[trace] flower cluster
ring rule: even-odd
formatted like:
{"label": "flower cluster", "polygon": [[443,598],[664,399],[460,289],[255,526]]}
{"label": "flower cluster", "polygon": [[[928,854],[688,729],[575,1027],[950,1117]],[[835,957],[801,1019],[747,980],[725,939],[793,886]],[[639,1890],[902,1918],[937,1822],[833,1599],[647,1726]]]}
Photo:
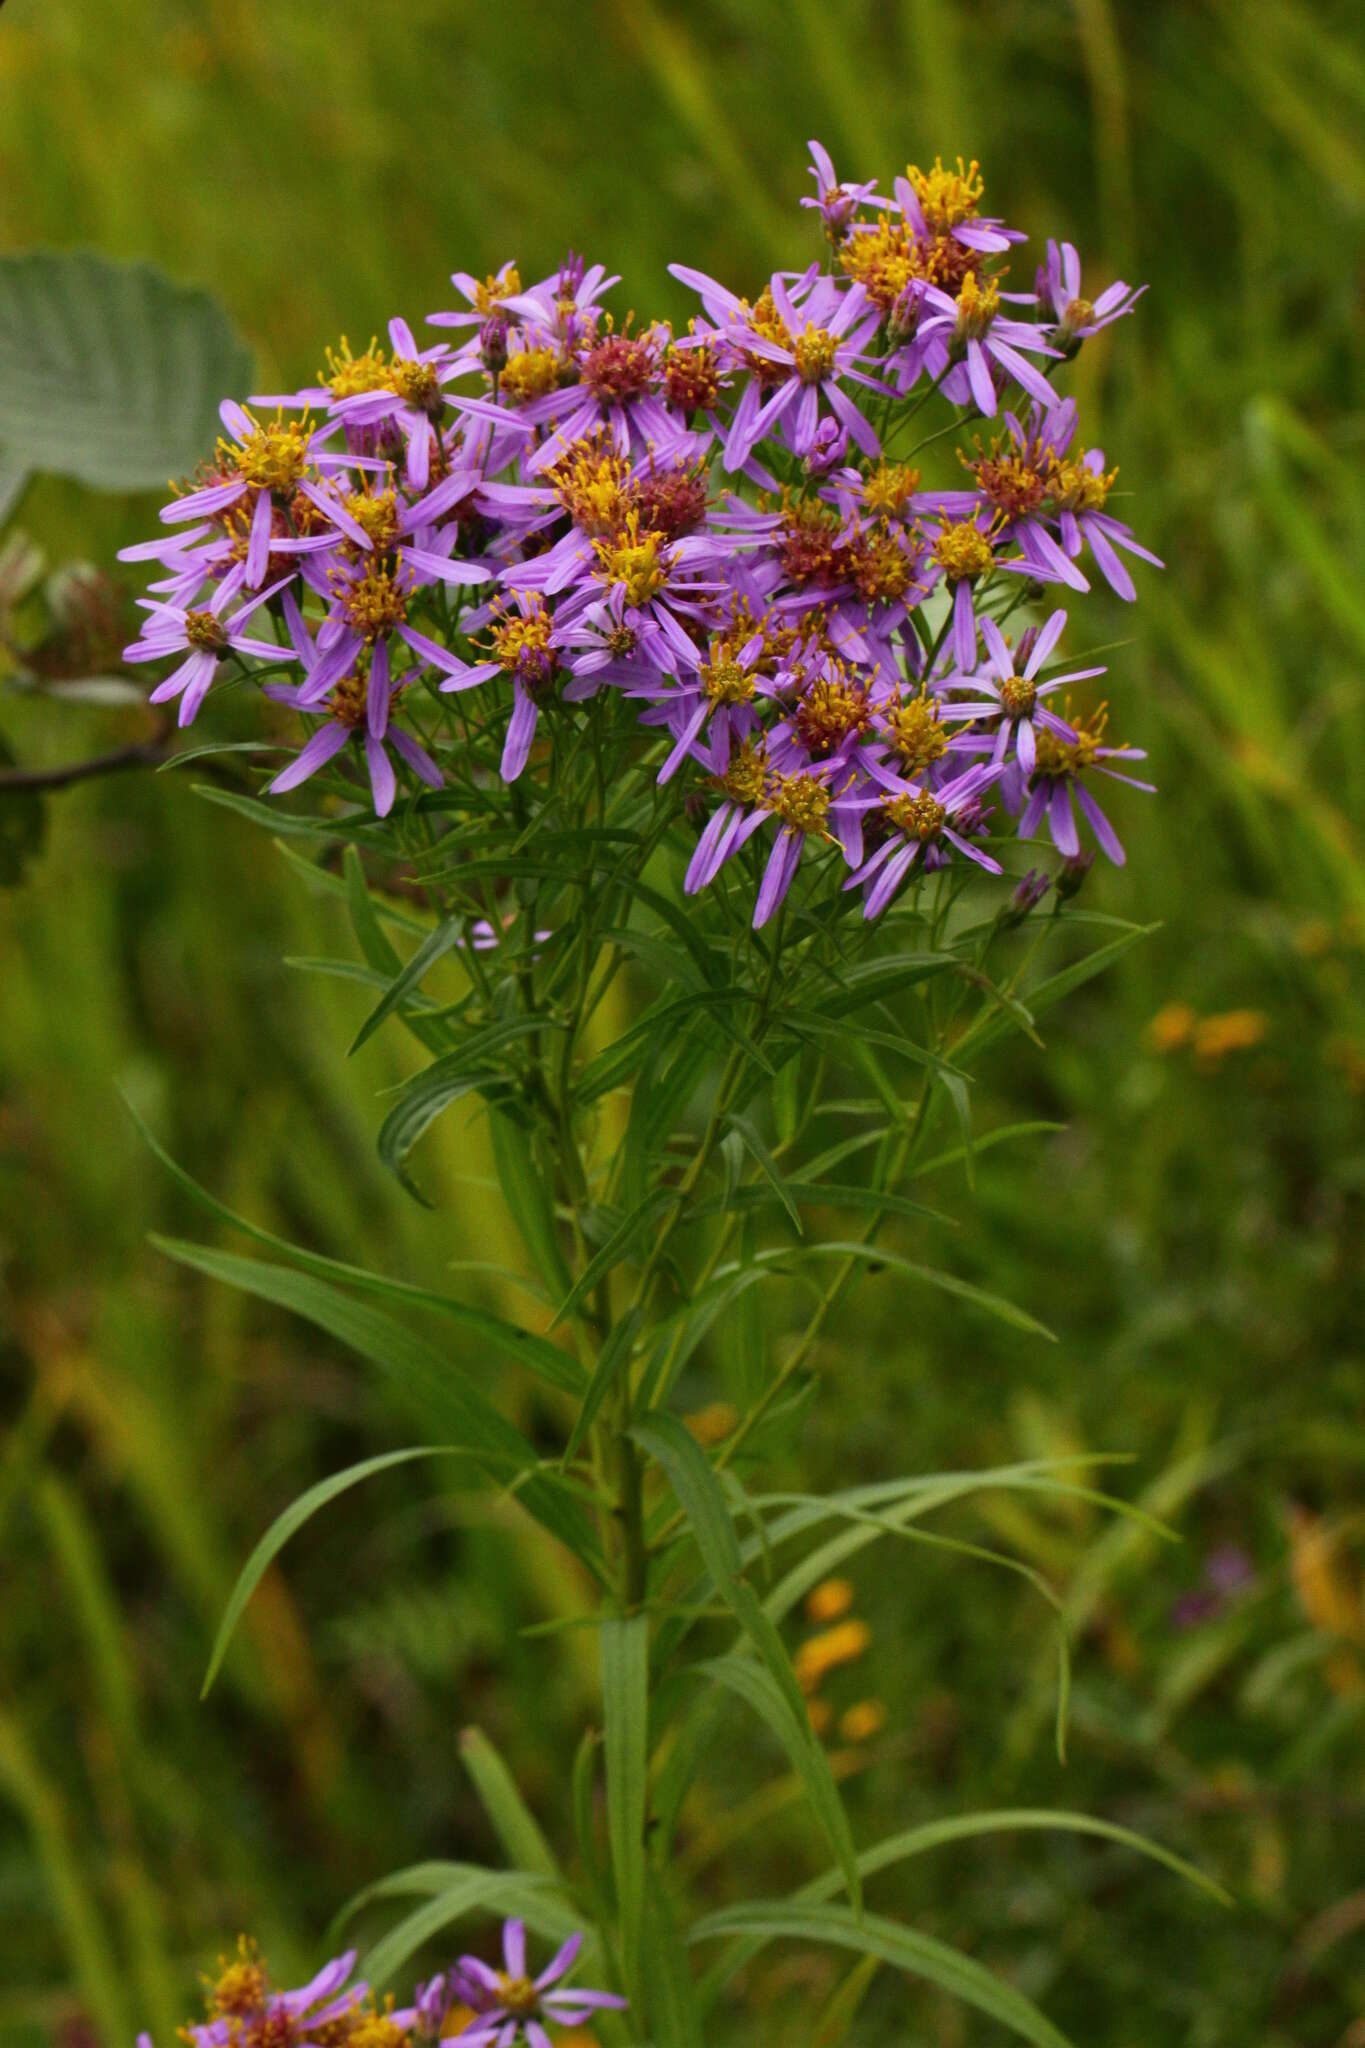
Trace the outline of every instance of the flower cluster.
{"label": "flower cluster", "polygon": [[[331,1961],[306,1985],[290,1992],[276,1989],[254,1946],[243,1938],[233,1959],[222,1958],[218,1976],[205,1984],[206,2017],[183,2028],[181,2037],[194,2048],[414,2048],[417,2043],[455,2037],[467,2048],[553,2048],[546,2026],[577,2027],[595,2011],[624,2008],[626,2001],[614,1994],[563,1985],[580,1951],[583,1936],[575,1933],[536,1977],[528,1976],[525,1924],[515,1919],[503,1927],[501,1971],[470,1954],[417,1988],[410,2007],[377,2004],[364,1982],[352,1980],[357,1955],[353,1949]],[[137,2048],[154,2048],[150,2035],[139,2035]]]}
{"label": "flower cluster", "polygon": [[1125,856],[1095,790],[1141,756],[1108,736],[1106,707],[1074,704],[1067,688],[1103,673],[1058,653],[1068,611],[1038,604],[1050,585],[1081,595],[1095,571],[1122,600],[1136,594],[1124,557],[1157,561],[1110,508],[1116,472],[1080,440],[1076,408],[1054,379],[1087,340],[1132,311],[1138,294],[1119,282],[1085,299],[1076,250],[1050,242],[1032,291],[1006,288],[1017,230],[986,214],[978,166],[910,168],[889,193],[839,181],[823,147],[810,146],[825,263],[772,275],[751,300],[694,269],[672,267],[699,304],[686,329],[613,317],[603,299],[616,280],[576,256],[528,288],[511,262],[484,280],[457,272],[460,308],[430,316],[445,338],[423,349],[402,319],[358,354],[343,341],[307,389],[222,407],[224,436],[204,468],[163,510],[164,536],[126,552],[161,565],[130,660],[176,662],[152,694],[191,721],[219,678],[248,676],[309,724],[304,745],[269,785],[282,793],[334,764],[329,786],[347,792],[355,761],[382,817],[403,788],[417,800],[493,730],[505,783],[551,753],[588,699],[638,726],[640,767],[667,786],[697,830],[685,886],[703,890],[737,856],[753,879],[755,925],[772,917],[811,848],[875,918],[912,876],[961,858],[995,874],[1006,821],[1075,858],[1084,824],[1113,861]]}

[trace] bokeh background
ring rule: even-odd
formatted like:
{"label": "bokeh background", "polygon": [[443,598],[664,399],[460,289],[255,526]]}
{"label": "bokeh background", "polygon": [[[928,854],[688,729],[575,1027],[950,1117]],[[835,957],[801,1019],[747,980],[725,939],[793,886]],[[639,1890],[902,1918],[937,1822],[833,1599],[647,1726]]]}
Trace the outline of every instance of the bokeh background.
{"label": "bokeh background", "polygon": [[[964,1217],[947,1256],[1058,1328],[1056,1347],[870,1282],[821,1355],[828,1385],[800,1453],[822,1483],[1079,1449],[1128,1455],[1112,1483],[1174,1523],[1174,1545],[1090,1513],[987,1500],[950,1526],[1035,1564],[1066,1597],[1077,1644],[1070,1761],[1055,1759],[1047,1611],[1019,1580],[929,1553],[879,1554],[854,1588],[869,1646],[827,1689],[861,1831],[972,1807],[1055,1802],[1137,1826],[1201,1862],[1236,1895],[1224,1911],[1121,1851],[1027,1835],[946,1847],[883,1883],[882,1901],[1012,1973],[1085,2048],[1358,2048],[1365,2039],[1365,1357],[1365,469],[1365,32],[1352,0],[412,0],[366,7],[313,0],[11,0],[0,16],[0,234],[6,247],[90,246],[213,288],[256,352],[262,389],[308,380],[326,341],[446,304],[450,268],[550,270],[570,243],[622,271],[619,306],[684,313],[664,263],[686,259],[746,289],[773,262],[806,262],[805,138],[820,134],[844,175],[888,179],[910,159],[979,155],[993,212],[1080,243],[1091,276],[1150,280],[1139,315],[1085,353],[1077,383],[1090,432],[1121,465],[1134,526],[1170,563],[1130,609],[1096,595],[1117,725],[1151,752],[1161,796],[1122,803],[1131,867],[1093,876],[1095,905],[1161,927],[993,1073],[980,1122],[1054,1118],[1065,1131],[983,1157],[976,1199],[946,1175],[935,1194]],[[145,1233],[202,1230],[123,1117],[122,1084],[187,1167],[233,1205],[320,1248],[440,1285],[454,1260],[505,1263],[473,1140],[444,1130],[430,1149],[436,1213],[418,1212],[372,1160],[379,1091],[406,1067],[397,1043],[343,1058],[367,994],[283,963],[350,950],[336,911],[258,831],[194,796],[189,775],[108,779],[50,801],[45,846],[0,910],[0,2039],[116,2048],[147,2022],[166,2043],[224,1935],[257,1930],[283,1973],[315,1960],[329,1917],[358,1885],[417,1857],[495,1854],[455,1756],[462,1722],[487,1726],[552,1830],[593,1686],[590,1646],[523,1635],[573,1602],[536,1541],[424,1480],[389,1475],[309,1527],[262,1590],[211,1702],[196,1697],[212,1629],[241,1558],[278,1508],[314,1478],[407,1435],[325,1339],[167,1265]],[[689,1833],[690,1872],[715,1895],[782,1887],[813,1852],[798,1816],[731,1848],[721,1796]],[[18,518],[53,560],[110,561],[154,506],[36,483]],[[140,715],[0,697],[0,729],[24,761],[58,760],[138,735]],[[931,1994],[888,1980],[866,2005],[857,2040],[971,2048],[995,2034]],[[802,2044],[832,1977],[807,1956],[750,1987],[765,2039]],[[473,1270],[462,1284],[522,1313],[505,1279]],[[725,1345],[696,1403],[725,1394]],[[734,1783],[755,1782],[737,1733]]]}

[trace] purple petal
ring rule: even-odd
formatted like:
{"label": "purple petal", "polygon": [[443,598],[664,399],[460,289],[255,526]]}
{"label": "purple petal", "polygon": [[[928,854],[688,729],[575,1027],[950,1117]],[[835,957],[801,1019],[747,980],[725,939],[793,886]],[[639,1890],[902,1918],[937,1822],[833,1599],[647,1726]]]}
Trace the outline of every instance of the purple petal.
{"label": "purple petal", "polygon": [[268,786],[267,794],[280,794],[292,789],[307,779],[336,755],[345,744],[349,736],[349,729],[336,721],[330,721],[313,734],[295,758]]}
{"label": "purple petal", "polygon": [[382,741],[368,732],[365,739],[365,751],[370,777],[376,816],[384,818],[392,807],[396,793],[396,778]]}

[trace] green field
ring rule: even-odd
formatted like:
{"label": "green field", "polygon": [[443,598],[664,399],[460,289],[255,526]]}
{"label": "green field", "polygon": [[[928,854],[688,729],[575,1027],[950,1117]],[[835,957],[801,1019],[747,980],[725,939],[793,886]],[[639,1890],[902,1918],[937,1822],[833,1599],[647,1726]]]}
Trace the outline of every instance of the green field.
{"label": "green field", "polygon": [[[1064,1806],[1137,1829],[1198,1863],[1234,1897],[1225,1908],[1110,1843],[1024,1832],[951,1843],[878,1882],[877,1903],[1008,1973],[1080,2048],[1356,2048],[1365,2042],[1365,105],[1365,29],[1358,6],[1316,0],[518,0],[331,6],[319,0],[10,0],[0,13],[0,237],[6,250],[58,245],[151,259],[227,304],[269,391],[309,379],[326,343],[449,304],[449,270],[548,272],[570,243],[622,272],[619,306],[685,315],[670,259],[749,287],[774,263],[804,263],[805,139],[823,136],[843,176],[889,178],[911,158],[978,156],[992,212],[1077,242],[1098,276],[1150,282],[1137,316],[1081,358],[1081,405],[1131,497],[1119,509],[1168,563],[1132,608],[1095,597],[1116,728],[1148,751],[1160,795],[1119,800],[1130,866],[1093,875],[1090,901],[1154,931],[993,1069],[980,1126],[1046,1119],[1063,1129],[983,1154],[975,1192],[944,1170],[929,1197],[961,1219],[939,1256],[1055,1328],[1052,1347],[880,1276],[828,1334],[801,1463],[823,1485],[1082,1450],[1121,1457],[1104,1482],[1173,1525],[1175,1542],[1077,1503],[989,1496],[942,1526],[1033,1566],[1065,1603],[1075,1660],[1068,1762],[1053,1747],[1055,1659],[1048,1607],[1016,1573],[909,1546],[855,1579],[870,1647],[828,1690],[836,1710],[879,1700],[886,1724],[846,1750],[854,1828],[997,1807]],[[263,1587],[208,1704],[198,1684],[235,1570],[271,1517],[307,1483],[408,1437],[322,1336],[169,1265],[146,1236],[206,1234],[122,1110],[122,1087],[182,1163],[227,1203],[293,1239],[435,1286],[460,1262],[516,1263],[487,1192],[480,1135],[447,1118],[423,1155],[434,1212],[409,1203],[373,1156],[381,1092],[407,1070],[396,1041],[343,1051],[372,998],[285,963],[351,949],[345,918],[262,833],[193,793],[194,774],[111,776],[49,800],[44,844],[0,910],[0,2042],[129,2048],[142,2024],[167,2048],[217,1950],[250,1928],[285,1974],[319,1961],[332,1914],[374,1875],[421,1858],[497,1854],[456,1753],[462,1724],[490,1731],[548,1831],[563,1826],[573,1745],[595,1702],[595,1653],[582,1635],[526,1636],[575,1602],[539,1543],[489,1505],[395,1473],[307,1528]],[[742,1835],[747,1733],[735,1736],[734,1797],[691,1816],[688,1872],[720,1902],[821,1867],[796,1802]],[[53,562],[101,561],[148,530],[156,505],[37,481],[14,517]],[[986,2048],[1003,2034],[932,1992],[883,1970],[850,2038],[862,2048]],[[788,1957],[750,1980],[724,2041],[806,2048],[838,1965]],[[4,693],[0,732],[22,762],[52,763],[138,737],[142,715]],[[528,1306],[494,1270],[463,1282],[519,1316]],[[1210,1584],[1232,1550],[1244,1576],[1227,1594]],[[686,1406],[726,1392],[698,1373]]]}

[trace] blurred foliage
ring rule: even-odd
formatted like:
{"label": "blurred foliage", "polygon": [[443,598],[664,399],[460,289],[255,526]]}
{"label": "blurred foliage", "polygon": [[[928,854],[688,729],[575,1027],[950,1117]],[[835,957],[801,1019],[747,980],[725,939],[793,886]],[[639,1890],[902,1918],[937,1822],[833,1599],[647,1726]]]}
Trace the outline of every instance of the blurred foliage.
{"label": "blurred foliage", "polygon": [[[450,268],[549,270],[570,241],[621,269],[623,305],[685,311],[662,266],[682,258],[744,287],[771,261],[804,262],[804,139],[820,133],[850,177],[962,150],[983,159],[993,211],[1077,241],[1094,273],[1152,281],[1121,351],[1096,343],[1081,364],[1082,411],[1133,492],[1132,521],[1171,565],[1108,618],[1115,724],[1150,750],[1162,796],[1128,805],[1129,870],[1093,878],[1094,902],[1163,929],[1059,1014],[1046,1053],[1014,1053],[981,1120],[1056,1119],[1063,1133],[984,1155],[974,1197],[945,1169],[932,1196],[962,1215],[953,1260],[1061,1330],[1054,1350],[875,1279],[824,1344],[829,1386],[800,1447],[816,1483],[1082,1449],[1133,1456],[1114,1482],[1179,1527],[1178,1546],[1073,1509],[987,1498],[951,1526],[1024,1555],[1064,1594],[1078,1641],[1069,1762],[1050,1750],[1051,1646],[1038,1600],[1009,1577],[918,1554],[856,1577],[867,1649],[822,1681],[856,1813],[883,1828],[980,1806],[1058,1803],[1138,1827],[1203,1864],[1237,1896],[1224,1911],[1111,1845],[1035,1834],[949,1844],[878,1880],[872,1898],[1007,1970],[1086,2048],[1358,2048],[1365,2039],[1365,1604],[1362,1600],[1365,1136],[1365,413],[1365,43],[1358,5],[1296,0],[513,0],[338,9],[310,0],[136,0],[117,8],[12,2],[0,16],[0,232],[10,248],[57,244],[152,260],[223,299],[273,388],[311,376],[325,341],[444,304]],[[228,1202],[293,1237],[430,1284],[455,1260],[506,1264],[479,1130],[445,1127],[430,1147],[431,1215],[396,1193],[371,1151],[397,1047],[342,1053],[370,998],[281,963],[349,949],[342,913],[255,830],[193,796],[193,774],[98,781],[56,797],[20,888],[0,895],[0,2042],[126,2043],[144,2022],[165,2042],[220,1940],[250,1925],[284,1972],[313,1958],[329,1915],[376,1871],[427,1855],[489,1857],[495,1845],[455,1755],[459,1723],[486,1725],[550,1832],[566,1825],[571,1746],[594,1698],[591,1644],[522,1634],[572,1605],[533,1534],[440,1487],[438,1467],[399,1468],[310,1525],[262,1587],[209,1705],[197,1685],[235,1568],[274,1512],[307,1482],[404,1436],[324,1339],[158,1261],[144,1235],[190,1221],[118,1107],[120,1082],[187,1168]],[[17,516],[53,562],[102,561],[148,527],[153,505],[40,481]],[[23,760],[58,761],[141,737],[140,712],[10,696],[0,723]],[[737,1835],[758,1889],[782,1889],[809,1850],[802,1827],[723,1803],[689,1816],[690,1867],[706,1873]],[[806,2044],[839,1979],[834,1962],[781,1957],[751,1983],[737,2038]],[[850,2040],[974,2048],[973,2022],[883,1970],[861,2003]],[[740,1317],[688,1404],[722,1400],[745,1347]],[[530,1306],[494,1269],[470,1280],[515,1314]]]}

